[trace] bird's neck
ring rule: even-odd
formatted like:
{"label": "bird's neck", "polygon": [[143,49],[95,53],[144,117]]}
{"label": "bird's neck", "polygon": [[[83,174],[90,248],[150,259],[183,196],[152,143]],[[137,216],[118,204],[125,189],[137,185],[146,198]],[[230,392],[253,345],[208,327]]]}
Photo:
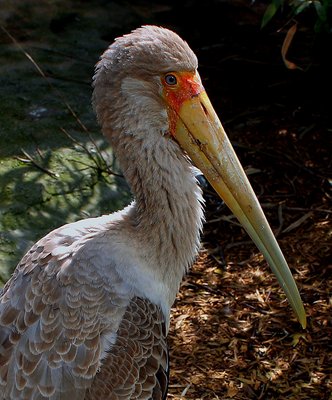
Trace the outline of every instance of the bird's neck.
{"label": "bird's neck", "polygon": [[117,147],[116,151],[121,167],[134,195],[135,200],[128,214],[129,224],[134,233],[131,237],[135,237],[136,245],[144,249],[144,256],[153,267],[163,281],[168,282],[171,287],[171,297],[176,295],[182,278],[186,270],[192,263],[198,251],[203,218],[202,203],[202,194],[190,165],[177,144],[170,138],[159,136],[153,144],[153,137],[147,145],[144,139],[129,137],[121,139],[121,148]]}

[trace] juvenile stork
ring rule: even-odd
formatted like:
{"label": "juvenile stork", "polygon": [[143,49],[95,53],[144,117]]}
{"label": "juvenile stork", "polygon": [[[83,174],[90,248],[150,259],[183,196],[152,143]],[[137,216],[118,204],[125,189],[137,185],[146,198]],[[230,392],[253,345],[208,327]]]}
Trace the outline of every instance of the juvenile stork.
{"label": "juvenile stork", "polygon": [[266,258],[282,286],[301,324],[305,326],[305,312],[293,278],[247,179],[203,87],[197,69],[197,59],[189,46],[172,31],[154,26],[144,26],[116,40],[102,55],[95,72],[93,102],[103,133],[110,142],[136,200],[120,212],[65,225],[53,231],[36,243],[23,258],[2,291],[0,307],[0,399],[11,400],[84,400],[166,399],[168,377],[168,361],[166,339],[169,326],[170,309],[175,299],[182,278],[198,252],[203,217],[202,196],[194,175],[191,162],[199,168],[235,214]]}

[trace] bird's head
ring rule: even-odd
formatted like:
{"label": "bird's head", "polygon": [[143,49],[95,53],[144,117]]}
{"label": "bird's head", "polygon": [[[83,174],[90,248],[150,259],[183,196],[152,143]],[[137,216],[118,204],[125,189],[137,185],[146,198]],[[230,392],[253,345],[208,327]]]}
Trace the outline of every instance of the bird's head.
{"label": "bird's head", "polygon": [[[148,131],[177,143],[203,173],[213,187],[239,220],[265,257],[285,292],[302,326],[306,327],[306,316],[296,284],[256,197],[218,117],[213,108],[206,93],[197,70],[197,58],[186,42],[170,30],[153,26],[144,26],[127,35],[120,37],[105,51],[96,67],[93,101],[98,119],[111,143],[115,145],[119,139],[118,131],[130,135],[145,135],[145,130],[138,129],[142,123]],[[137,129],[128,129],[128,123]]]}
{"label": "bird's head", "polygon": [[[110,121],[111,129],[103,131],[111,142],[116,139],[117,131],[126,131],[138,135],[147,131],[151,134],[155,133],[165,135],[169,133],[174,133],[175,121],[174,107],[183,97],[185,93],[187,97],[194,94],[192,90],[201,90],[195,83],[197,79],[201,88],[201,83],[197,71],[198,62],[196,56],[185,41],[172,31],[154,26],[145,26],[135,30],[131,33],[118,38],[103,54],[97,66],[94,81],[94,90],[93,101],[99,121],[104,126]],[[129,125],[133,125],[133,130]]]}

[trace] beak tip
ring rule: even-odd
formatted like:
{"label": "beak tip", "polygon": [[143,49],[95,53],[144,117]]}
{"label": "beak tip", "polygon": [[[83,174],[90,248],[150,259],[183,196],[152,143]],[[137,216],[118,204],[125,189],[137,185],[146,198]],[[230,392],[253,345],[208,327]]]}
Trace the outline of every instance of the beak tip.
{"label": "beak tip", "polygon": [[304,330],[307,328],[307,320],[305,312],[304,315],[302,315],[299,321],[301,325]]}

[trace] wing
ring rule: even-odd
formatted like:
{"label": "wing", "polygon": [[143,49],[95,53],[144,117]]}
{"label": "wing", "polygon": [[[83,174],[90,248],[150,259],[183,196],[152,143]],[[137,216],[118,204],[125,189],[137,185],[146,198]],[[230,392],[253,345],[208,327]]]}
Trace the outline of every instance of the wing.
{"label": "wing", "polygon": [[83,399],[87,388],[89,388],[100,365],[100,360],[108,343],[104,338],[115,336],[130,299],[129,290],[109,262],[106,279],[105,275],[105,255],[100,253],[105,244],[101,240],[106,240],[100,230],[88,229],[79,225],[71,224],[49,234],[34,246],[25,256],[4,288],[0,301],[0,400],[46,400]]}
{"label": "wing", "polygon": [[85,400],[101,399],[106,400],[125,400],[129,399],[150,400],[161,400],[166,399],[168,380],[168,354],[167,350],[165,321],[161,309],[147,300],[136,297],[131,301],[121,322],[115,343],[106,354],[105,359],[91,386],[87,391]]}

